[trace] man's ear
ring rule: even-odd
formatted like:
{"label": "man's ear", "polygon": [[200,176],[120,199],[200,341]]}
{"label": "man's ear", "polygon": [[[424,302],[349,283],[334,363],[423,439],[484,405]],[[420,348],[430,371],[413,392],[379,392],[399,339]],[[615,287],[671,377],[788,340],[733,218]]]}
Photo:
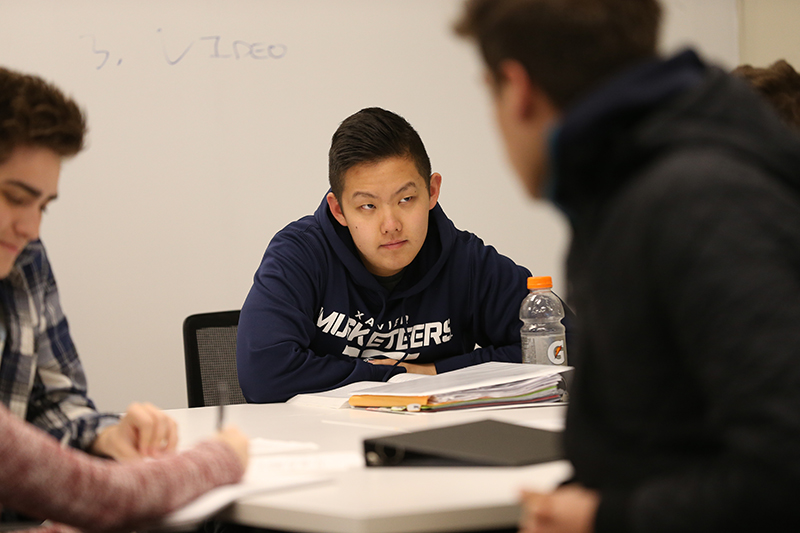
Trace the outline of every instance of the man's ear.
{"label": "man's ear", "polygon": [[499,66],[499,77],[497,90],[503,92],[504,102],[508,106],[507,111],[512,113],[516,119],[525,119],[530,118],[531,113],[534,111],[533,106],[534,88],[529,76],[523,65],[517,61],[513,60],[505,60]]}
{"label": "man's ear", "polygon": [[347,222],[340,205],[333,192],[329,192],[326,197],[327,202],[330,210],[336,220],[343,226],[347,227]]}
{"label": "man's ear", "polygon": [[441,184],[442,178],[439,173],[433,173],[430,180],[429,187],[429,210],[433,209],[437,203],[438,199],[441,189]]}
{"label": "man's ear", "polygon": [[550,98],[538,84],[532,80],[524,66],[516,60],[504,60],[499,67],[499,79],[495,80],[496,86],[495,90],[504,92],[504,102],[507,107],[506,111],[511,112],[516,119],[525,122],[543,119],[547,120],[559,114],[558,109]]}

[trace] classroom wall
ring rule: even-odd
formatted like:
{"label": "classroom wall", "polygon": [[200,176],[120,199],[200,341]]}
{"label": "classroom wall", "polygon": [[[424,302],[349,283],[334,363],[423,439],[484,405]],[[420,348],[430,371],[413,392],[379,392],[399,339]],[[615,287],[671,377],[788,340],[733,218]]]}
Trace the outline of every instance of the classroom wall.
{"label": "classroom wall", "polygon": [[[88,376],[90,394],[104,410],[121,411],[133,400],[147,400],[168,409],[186,406],[181,323],[191,313],[240,308],[270,236],[289,222],[315,210],[327,189],[327,153],[330,137],[342,119],[361,108],[376,105],[401,113],[416,127],[425,142],[435,170],[443,175],[442,206],[458,227],[472,231],[538,275],[553,275],[557,291],[566,293],[562,264],[569,233],[563,217],[547,204],[527,200],[507,164],[495,129],[478,59],[471,46],[455,38],[449,30],[461,0],[32,0],[0,0],[0,57],[6,66],[40,74],[66,89],[87,109],[90,123],[89,149],[63,167],[59,200],[48,209],[42,232],[60,286],[63,305]],[[662,48],[670,50],[691,44],[730,69],[739,62],[736,0],[667,0]]]}
{"label": "classroom wall", "polygon": [[758,67],[765,67],[779,59],[784,59],[800,70],[800,3],[796,0],[739,0],[740,26],[740,50],[741,62]]}

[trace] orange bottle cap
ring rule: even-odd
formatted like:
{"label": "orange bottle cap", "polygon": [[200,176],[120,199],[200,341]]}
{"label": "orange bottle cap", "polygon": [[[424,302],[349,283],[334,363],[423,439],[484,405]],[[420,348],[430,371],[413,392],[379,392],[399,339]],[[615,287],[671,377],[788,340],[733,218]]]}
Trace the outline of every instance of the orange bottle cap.
{"label": "orange bottle cap", "polygon": [[527,289],[543,289],[552,288],[552,280],[551,276],[532,276],[527,279]]}

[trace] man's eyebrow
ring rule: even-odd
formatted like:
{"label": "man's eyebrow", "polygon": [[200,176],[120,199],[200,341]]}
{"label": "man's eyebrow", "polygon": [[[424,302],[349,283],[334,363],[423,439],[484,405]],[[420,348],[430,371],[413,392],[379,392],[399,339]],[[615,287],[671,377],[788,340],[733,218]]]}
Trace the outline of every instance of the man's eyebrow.
{"label": "man's eyebrow", "polygon": [[[356,191],[352,194],[352,198],[360,197],[364,197],[372,199],[378,199],[379,196],[369,192],[365,191]],[[393,195],[394,196],[400,195],[406,191],[411,188],[416,188],[416,183],[413,181],[409,181],[404,185],[397,190]]]}
{"label": "man's eyebrow", "polygon": [[401,194],[411,188],[417,189],[416,188],[416,183],[412,181],[410,181],[404,185],[395,192],[394,196]]}
{"label": "man's eyebrow", "polygon": [[378,196],[372,193],[364,191],[356,191],[352,194],[352,198],[361,197],[365,197],[373,199],[377,199],[379,197]]}
{"label": "man's eyebrow", "polygon": [[[19,188],[23,190],[27,193],[36,198],[42,197],[42,191],[23,182],[15,180],[10,180],[5,182],[5,183]],[[46,199],[49,201],[55,200],[57,198],[57,194],[55,194]]]}

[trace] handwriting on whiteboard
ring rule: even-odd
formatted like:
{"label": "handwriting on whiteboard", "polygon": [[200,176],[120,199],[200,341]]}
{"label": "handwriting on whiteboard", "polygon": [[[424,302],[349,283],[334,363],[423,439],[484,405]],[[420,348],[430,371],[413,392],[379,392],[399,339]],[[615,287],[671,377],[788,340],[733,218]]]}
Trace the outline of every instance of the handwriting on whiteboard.
{"label": "handwriting on whiteboard", "polygon": [[[179,43],[174,40],[167,42],[160,27],[156,32],[162,54],[162,59],[168,66],[175,66],[181,63],[192,59],[215,60],[248,61],[277,60],[284,58],[289,50],[285,44],[271,44],[260,42],[254,42],[237,39],[231,39],[223,35],[205,35]],[[81,35],[80,39],[84,39],[91,45],[87,48],[96,61],[95,69],[100,70],[111,65],[122,66],[123,58],[119,55],[114,53],[111,46],[105,46],[99,42],[94,35]]]}

